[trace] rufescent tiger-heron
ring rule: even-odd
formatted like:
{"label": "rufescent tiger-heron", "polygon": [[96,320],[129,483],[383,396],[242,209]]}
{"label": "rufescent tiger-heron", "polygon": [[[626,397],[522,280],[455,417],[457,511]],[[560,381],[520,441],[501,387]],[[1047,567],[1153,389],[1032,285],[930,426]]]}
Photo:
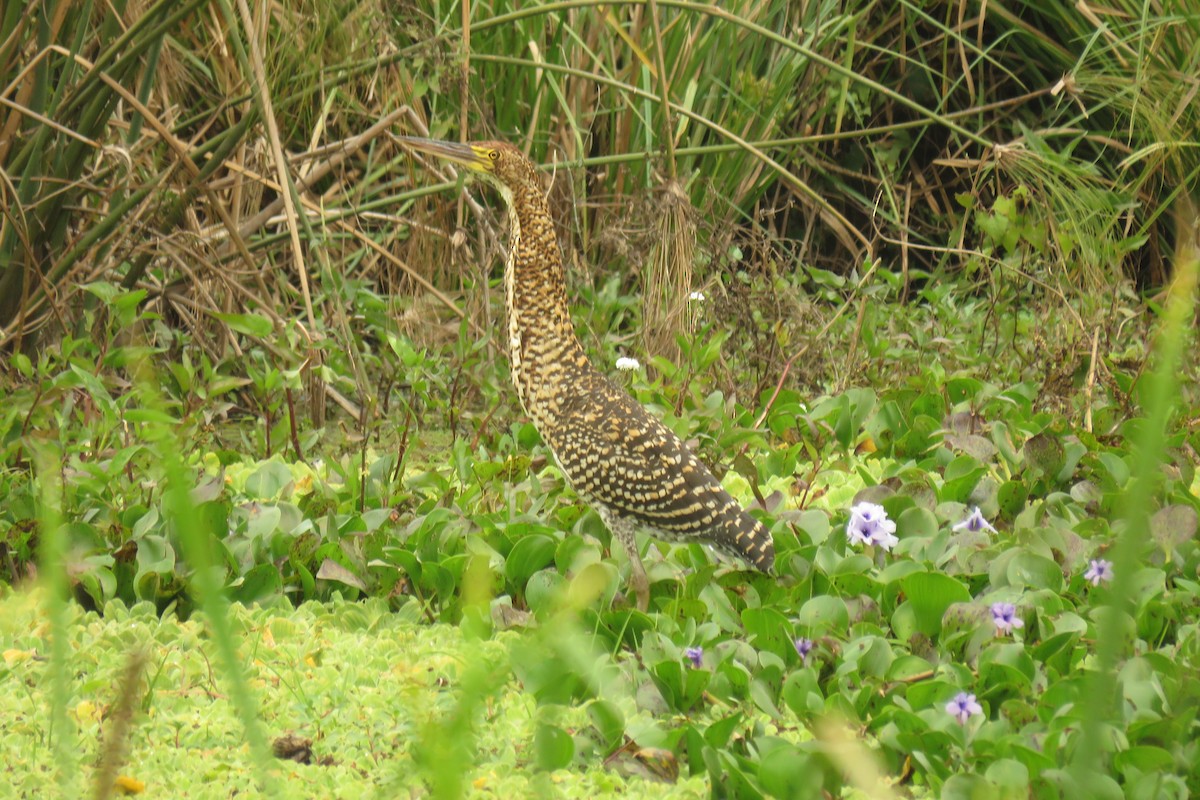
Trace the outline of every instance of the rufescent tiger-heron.
{"label": "rufescent tiger-heron", "polygon": [[767,573],[775,562],[772,535],[737,502],[673,432],[591,365],[575,333],[568,309],[564,265],[545,195],[533,164],[520,150],[507,143],[490,141],[462,144],[398,136],[409,149],[458,164],[497,189],[509,208],[510,243],[504,275],[507,318],[507,339],[512,379],[520,402],[556,458],[571,487],[591,505],[625,549],[630,563],[629,582],[642,612],[649,608],[649,585],[634,535],[640,528],[669,541],[703,540]]}

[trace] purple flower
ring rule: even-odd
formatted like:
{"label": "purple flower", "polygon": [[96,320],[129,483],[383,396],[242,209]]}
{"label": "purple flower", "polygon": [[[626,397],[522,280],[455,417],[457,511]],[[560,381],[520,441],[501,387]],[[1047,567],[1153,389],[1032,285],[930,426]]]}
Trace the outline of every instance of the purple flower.
{"label": "purple flower", "polygon": [[698,669],[702,666],[703,654],[703,648],[699,646],[695,647],[689,647],[685,649],[685,655],[687,659],[689,659],[693,667]]}
{"label": "purple flower", "polygon": [[1022,628],[1024,624],[1022,619],[1016,615],[1017,610],[1015,605],[1011,603],[998,602],[992,604],[990,608],[993,620],[999,634],[1009,634],[1016,628]]}
{"label": "purple flower", "polygon": [[860,502],[851,508],[846,530],[847,538],[851,544],[876,545],[889,552],[899,541],[895,535],[896,523],[888,519],[886,512],[882,506],[867,502]]}
{"label": "purple flower", "polygon": [[814,642],[810,639],[805,637],[799,637],[794,640],[794,645],[803,662],[807,664],[807,659],[814,646]]}
{"label": "purple flower", "polygon": [[983,516],[978,506],[976,506],[966,519],[959,522],[952,526],[953,531],[965,530],[975,532],[986,530],[993,532],[997,531]]}
{"label": "purple flower", "polygon": [[960,691],[945,707],[946,712],[955,717],[960,724],[965,725],[971,716],[982,713],[982,706],[977,702],[975,694]]}
{"label": "purple flower", "polygon": [[1113,563],[1103,558],[1089,560],[1089,566],[1084,575],[1085,580],[1090,581],[1094,586],[1098,586],[1102,582],[1107,582],[1112,580],[1113,576]]}

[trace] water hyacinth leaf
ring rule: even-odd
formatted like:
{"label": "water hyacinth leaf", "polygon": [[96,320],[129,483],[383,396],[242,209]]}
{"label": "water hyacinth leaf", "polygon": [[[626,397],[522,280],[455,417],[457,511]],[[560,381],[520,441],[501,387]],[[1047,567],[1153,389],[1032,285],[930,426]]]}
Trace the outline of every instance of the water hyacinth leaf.
{"label": "water hyacinth leaf", "polygon": [[1060,673],[1065,673],[1070,667],[1070,657],[1076,643],[1081,636],[1078,632],[1067,631],[1049,636],[1039,643],[1032,649],[1031,654],[1035,660]]}
{"label": "water hyacinth leaf", "polygon": [[977,459],[967,454],[956,458],[945,467],[944,480],[939,493],[939,501],[944,502],[955,502],[966,503],[969,499],[971,493],[982,477],[986,474],[987,470]]}
{"label": "water hyacinth leaf", "polygon": [[891,589],[894,583],[898,591],[900,581],[908,575],[924,571],[921,565],[911,560],[899,560],[888,564],[878,573],[878,581]]}
{"label": "water hyacinth leaf", "polygon": [[898,515],[897,522],[898,530],[903,533],[905,539],[927,539],[933,537],[939,533],[941,526],[933,513],[928,509],[914,506],[906,509]]}
{"label": "water hyacinth leaf", "polygon": [[543,722],[538,724],[534,735],[535,767],[542,771],[552,771],[564,768],[569,765],[574,756],[575,749],[572,737],[564,730],[556,725]]}
{"label": "water hyacinth leaf", "polygon": [[524,591],[526,603],[530,610],[539,615],[550,614],[558,608],[567,583],[565,578],[556,570],[542,569],[530,576],[524,587]]}
{"label": "water hyacinth leaf", "polygon": [[840,597],[825,595],[811,598],[802,606],[797,616],[797,623],[802,627],[814,632],[842,632],[846,630],[849,624],[849,614],[846,604]]}
{"label": "water hyacinth leaf", "polygon": [[549,565],[553,560],[557,546],[555,539],[544,534],[528,534],[518,539],[505,560],[504,571],[505,577],[516,587],[523,589],[530,576]]}
{"label": "water hyacinth leaf", "polygon": [[414,582],[420,582],[422,574],[422,565],[418,557],[412,552],[403,548],[389,547],[384,550],[385,558],[404,571],[410,580]]}
{"label": "water hyacinth leaf", "polygon": [[712,620],[718,624],[723,631],[730,632],[741,632],[741,626],[740,617],[734,609],[726,592],[714,583],[710,582],[701,590],[700,598],[706,605]]}
{"label": "water hyacinth leaf", "polygon": [[1008,480],[999,487],[997,494],[997,504],[1002,515],[1010,519],[1014,518],[1024,510],[1028,497],[1028,490],[1024,484],[1015,480]]}
{"label": "water hyacinth leaf", "polygon": [[246,479],[244,489],[249,496],[262,500],[275,500],[290,493],[290,488],[293,482],[292,473],[286,465],[276,461],[269,461],[264,463],[250,475]]}
{"label": "water hyacinth leaf", "polygon": [[898,605],[893,612],[890,619],[891,626],[896,637],[903,641],[908,641],[920,633],[918,626],[916,612],[911,602],[905,601]]}
{"label": "water hyacinth leaf", "polygon": [[908,682],[919,678],[932,676],[934,671],[933,664],[921,656],[906,654],[895,658],[888,667],[885,677],[890,682]]}
{"label": "water hyacinth leaf", "polygon": [[820,797],[824,779],[823,770],[812,756],[801,751],[792,743],[780,740],[779,744],[762,753],[758,767],[757,778],[762,787],[769,795],[779,798],[811,798]]}
{"label": "water hyacinth leaf", "polygon": [[894,445],[894,452],[897,457],[908,458],[915,458],[926,453],[940,441],[941,423],[933,417],[925,415],[917,415],[913,420],[907,433],[897,439]]}
{"label": "water hyacinth leaf", "polygon": [[687,774],[699,774],[705,772],[707,768],[704,758],[705,749],[713,753],[713,748],[706,745],[704,737],[694,724],[684,724],[679,739],[682,748],[684,759],[687,769]]}
{"label": "water hyacinth leaf", "polygon": [[1062,571],[1058,564],[1049,558],[1027,550],[1020,550],[1009,560],[1005,569],[1007,585],[1015,587],[1026,587],[1034,589],[1047,589],[1058,592],[1062,587],[1063,577]]}
{"label": "water hyacinth leaf", "polygon": [[1063,446],[1058,437],[1050,433],[1044,431],[1035,435],[1026,441],[1023,450],[1023,455],[1027,465],[1038,470],[1044,475],[1052,478],[1058,475],[1064,464],[1066,456]]}
{"label": "water hyacinth leaf", "polygon": [[136,559],[138,566],[135,580],[140,580],[145,574],[169,574],[174,572],[176,560],[175,552],[170,544],[164,537],[156,535],[145,535],[138,540]]}
{"label": "water hyacinth leaf", "polygon": [[590,703],[587,710],[589,718],[601,737],[603,743],[606,748],[612,749],[621,744],[625,729],[625,718],[619,707],[614,703],[607,700],[599,699]]}
{"label": "water hyacinth leaf", "polygon": [[590,563],[571,578],[568,588],[568,600],[573,607],[581,608],[590,606],[600,598],[605,606],[610,603],[617,589],[618,577],[615,567],[611,564],[599,563]]}
{"label": "water hyacinth leaf", "polygon": [[942,786],[939,792],[940,800],[975,800],[975,798],[994,796],[996,789],[982,776],[970,774],[954,774]]}
{"label": "water hyacinth leaf", "polygon": [[1163,748],[1147,745],[1136,745],[1114,754],[1113,763],[1118,772],[1123,773],[1132,768],[1144,773],[1150,773],[1170,771],[1176,761],[1172,754]]}
{"label": "water hyacinth leaf", "polygon": [[839,408],[834,427],[834,435],[838,442],[845,448],[851,448],[864,422],[876,404],[876,395],[871,389],[857,388],[849,390],[835,400]]}
{"label": "water hyacinth leaf", "polygon": [[1165,507],[1156,512],[1150,521],[1150,533],[1165,555],[1170,555],[1172,550],[1195,538],[1198,525],[1198,517],[1196,509],[1189,505],[1173,504]]}
{"label": "water hyacinth leaf", "polygon": [[742,722],[745,718],[739,710],[732,714],[717,720],[704,729],[703,739],[712,747],[726,747]]}
{"label": "water hyacinth leaf", "polygon": [[452,598],[455,592],[455,579],[453,574],[440,563],[427,561],[423,564],[422,575],[424,584],[436,595],[438,599],[444,601]]}
{"label": "water hyacinth leaf", "polygon": [[302,596],[307,598],[312,597],[315,593],[316,583],[315,579],[307,565],[294,557],[289,559],[289,563],[294,573],[296,580],[300,585]]}
{"label": "water hyacinth leaf", "polygon": [[751,700],[759,710],[774,720],[780,719],[782,715],[776,704],[773,692],[765,681],[759,679],[755,679],[751,682],[749,694]]}
{"label": "water hyacinth leaf", "polygon": [[247,604],[264,601],[278,595],[282,588],[282,579],[279,570],[272,564],[260,564],[249,570],[232,588],[233,597],[238,601]]}
{"label": "water hyacinth leaf", "polygon": [[923,414],[938,419],[943,419],[946,415],[946,407],[945,400],[940,392],[924,392],[912,401],[909,409],[912,414]]}
{"label": "water hyacinth leaf", "polygon": [[780,696],[785,705],[794,713],[802,719],[821,712],[824,707],[824,697],[821,691],[817,674],[814,668],[803,668],[791,672],[784,681]]}
{"label": "water hyacinth leaf", "polygon": [[901,585],[910,605],[915,613],[915,619],[918,630],[928,636],[935,637],[940,633],[944,613],[951,604],[959,602],[968,602],[971,598],[969,590],[960,581],[939,573],[924,572],[911,574],[901,580]]}
{"label": "water hyacinth leaf", "polygon": [[801,512],[795,524],[802,531],[806,534],[810,543],[816,545],[820,545],[828,539],[831,532],[831,527],[829,515],[821,510],[812,509]]}
{"label": "water hyacinth leaf", "polygon": [[585,568],[602,560],[602,555],[598,546],[595,541],[583,536],[573,536],[569,535],[562,538],[559,542],[555,552],[555,564],[562,573],[577,573]]}
{"label": "water hyacinth leaf", "polygon": [[789,650],[795,649],[792,643],[791,626],[787,618],[777,610],[769,608],[749,608],[742,612],[742,622],[751,645],[760,650],[766,650],[782,658],[786,658]]}
{"label": "water hyacinth leaf", "polygon": [[1024,691],[1033,683],[1036,669],[1033,660],[1025,650],[1023,645],[1018,643],[994,644],[984,649],[979,658],[978,667],[981,682],[990,687],[1004,687],[1008,690]]}
{"label": "water hyacinth leaf", "polygon": [[344,566],[331,558],[325,558],[316,575],[317,579],[333,581],[366,592],[366,584],[356,575]]}
{"label": "water hyacinth leaf", "polygon": [[278,529],[282,518],[282,512],[273,504],[267,504],[253,503],[244,509],[246,521],[246,533],[253,538],[265,538]]}

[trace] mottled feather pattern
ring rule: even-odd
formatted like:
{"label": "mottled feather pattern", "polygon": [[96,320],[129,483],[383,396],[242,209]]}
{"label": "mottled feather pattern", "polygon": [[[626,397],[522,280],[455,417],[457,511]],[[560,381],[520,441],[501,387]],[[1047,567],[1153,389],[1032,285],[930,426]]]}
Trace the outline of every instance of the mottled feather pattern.
{"label": "mottled feather pattern", "polygon": [[510,209],[510,249],[505,271],[508,346],[513,380],[520,402],[549,446],[571,486],[594,508],[630,556],[632,585],[644,610],[648,600],[648,583],[636,546],[635,531],[641,528],[672,541],[704,540],[764,571],[772,570],[775,549],[769,531],[743,509],[678,437],[590,364],[571,325],[562,257],[540,179],[532,163],[517,149],[501,141],[464,145],[409,139],[411,147],[461,163],[498,188]]}
{"label": "mottled feather pattern", "polygon": [[541,184],[530,162],[507,144],[485,142],[484,146],[502,148],[504,157],[498,175],[510,206],[511,252],[505,273],[513,380],[524,407],[555,456],[572,487],[592,505],[604,508],[607,517],[631,521],[665,539],[679,541],[702,539],[766,572],[774,563],[773,541],[766,527],[749,515],[673,432],[591,366],[575,334],[568,310],[563,262]]}
{"label": "mottled feather pattern", "polygon": [[543,437],[558,456],[561,468],[575,490],[589,502],[603,505],[615,515],[629,517],[661,538],[673,541],[706,539],[727,553],[744,559],[760,570],[769,571],[774,559],[773,543],[764,526],[747,513],[676,435],[605,378],[593,372],[591,376],[577,375],[559,399],[560,414],[555,424],[542,427]]}

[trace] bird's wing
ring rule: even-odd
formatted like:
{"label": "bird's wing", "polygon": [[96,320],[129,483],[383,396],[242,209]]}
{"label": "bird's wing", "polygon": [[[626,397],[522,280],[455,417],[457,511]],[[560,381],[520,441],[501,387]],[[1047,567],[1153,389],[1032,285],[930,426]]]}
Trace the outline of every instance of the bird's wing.
{"label": "bird's wing", "polygon": [[704,538],[766,570],[774,560],[769,532],[750,516],[676,435],[623,392],[605,381],[605,387],[589,387],[585,402],[564,404],[557,428],[547,438],[572,486],[584,497],[671,539]]}

